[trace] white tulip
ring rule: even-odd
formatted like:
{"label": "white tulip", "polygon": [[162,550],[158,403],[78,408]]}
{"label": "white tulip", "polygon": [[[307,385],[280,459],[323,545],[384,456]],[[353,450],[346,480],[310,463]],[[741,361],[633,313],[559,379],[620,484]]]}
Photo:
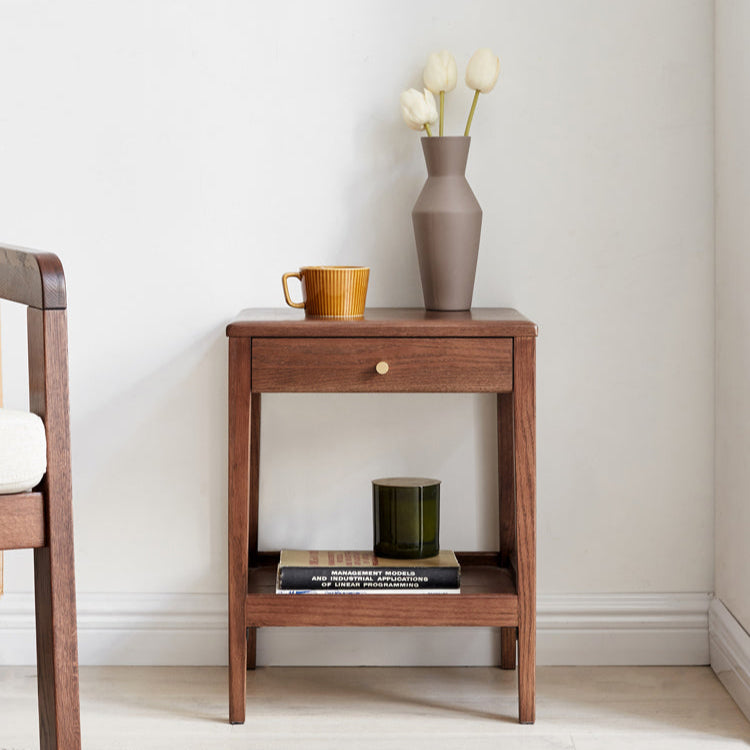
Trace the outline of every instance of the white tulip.
{"label": "white tulip", "polygon": [[401,109],[403,117],[407,125],[411,128],[418,131],[425,130],[431,135],[429,125],[437,120],[438,116],[435,98],[429,90],[425,89],[423,94],[415,89],[409,89],[401,94],[400,99]]}
{"label": "white tulip", "polygon": [[425,86],[434,94],[438,94],[441,92],[450,92],[456,87],[457,79],[457,68],[454,56],[449,51],[442,51],[438,53],[432,53],[429,55],[423,76]]}
{"label": "white tulip", "polygon": [[465,78],[467,86],[475,91],[464,135],[468,136],[480,93],[488,93],[494,88],[500,72],[500,61],[489,49],[480,48],[473,55],[468,63]]}
{"label": "white tulip", "polygon": [[439,122],[439,135],[443,136],[445,93],[451,91],[455,88],[457,79],[457,68],[455,59],[451,53],[447,51],[429,54],[423,77],[425,85],[433,94],[439,94],[440,109]]}
{"label": "white tulip", "polygon": [[466,83],[469,88],[482,93],[489,93],[494,87],[499,75],[500,69],[500,60],[488,49],[482,48],[477,50],[471,58],[467,66],[465,79]]}

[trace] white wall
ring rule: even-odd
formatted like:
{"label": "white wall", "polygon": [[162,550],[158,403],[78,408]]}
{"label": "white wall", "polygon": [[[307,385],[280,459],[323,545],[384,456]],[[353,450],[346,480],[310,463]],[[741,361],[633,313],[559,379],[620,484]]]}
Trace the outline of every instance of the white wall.
{"label": "white wall", "polygon": [[[78,591],[82,594],[224,594],[226,583],[226,322],[243,306],[282,306],[280,274],[306,263],[362,263],[372,266],[369,305],[422,305],[409,213],[425,175],[418,137],[399,120],[398,94],[418,82],[428,52],[449,47],[463,67],[476,46],[492,46],[504,66],[496,91],[479,102],[467,175],[485,211],[474,304],[515,306],[538,322],[539,591],[547,594],[711,592],[713,584],[713,232],[712,3],[708,0],[599,0],[313,2],[88,2],[0,2],[0,238],[7,242],[59,252],[68,278]],[[443,478],[443,546],[459,548],[494,546],[493,400],[488,397],[273,396],[264,401],[261,545],[369,546],[371,477],[388,474],[434,475]],[[14,364],[24,344],[17,336],[4,343],[9,405],[23,400],[23,377]],[[31,588],[29,556],[14,552],[7,559],[7,590],[21,594]],[[459,132],[471,99],[464,87],[449,97],[448,133]],[[338,438],[333,445],[314,439],[320,429]]]}
{"label": "white wall", "polygon": [[747,135],[750,130],[750,63],[747,58],[747,40],[750,35],[750,5],[742,0],[718,0],[716,4],[715,128],[716,206],[716,355],[715,534],[715,598],[711,603],[709,619],[711,666],[737,704],[750,720],[750,577],[750,469],[747,462],[750,449],[750,398],[747,391],[750,378],[750,262],[747,257],[750,241],[750,218],[747,213],[750,193],[750,152]]}
{"label": "white wall", "polygon": [[750,4],[736,0],[722,0],[717,4],[716,143],[717,362],[716,493],[716,594],[746,630],[750,631],[750,466],[750,396],[747,391],[750,378],[750,269],[750,217],[747,212],[750,193],[750,152],[746,135],[750,132],[750,63],[747,57],[747,41],[750,34]]}

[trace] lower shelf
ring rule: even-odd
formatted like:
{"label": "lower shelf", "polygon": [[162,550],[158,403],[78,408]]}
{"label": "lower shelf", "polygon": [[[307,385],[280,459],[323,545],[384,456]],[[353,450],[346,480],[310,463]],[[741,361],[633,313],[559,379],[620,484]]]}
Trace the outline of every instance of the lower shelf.
{"label": "lower shelf", "polygon": [[289,626],[469,626],[512,627],[518,626],[518,600],[512,572],[508,569],[486,564],[471,564],[461,560],[461,592],[457,594],[400,594],[282,595],[275,593],[276,566],[271,563],[250,569],[245,611],[246,627]]}

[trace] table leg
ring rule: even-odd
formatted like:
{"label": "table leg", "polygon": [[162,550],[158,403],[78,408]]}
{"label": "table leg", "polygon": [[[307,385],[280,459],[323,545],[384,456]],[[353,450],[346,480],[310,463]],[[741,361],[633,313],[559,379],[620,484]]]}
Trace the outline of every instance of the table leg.
{"label": "table leg", "polygon": [[[499,393],[497,397],[498,460],[499,520],[499,536],[500,566],[510,567],[515,547],[515,480],[513,418],[513,393]],[[516,657],[517,627],[502,627],[501,632],[500,667],[504,669],[515,669]]]}
{"label": "table leg", "polygon": [[248,627],[247,632],[246,666],[247,670],[255,670],[256,666],[257,633],[257,628],[253,627]]}
{"label": "table leg", "polygon": [[519,613],[518,646],[519,722],[532,724],[535,720],[535,656],[536,634],[536,504],[535,415],[535,339],[531,337],[519,337],[514,339],[514,425],[516,517],[516,567]]}
{"label": "table leg", "polygon": [[[261,400],[260,393],[252,393],[251,398],[250,439],[250,463],[248,537],[248,552],[249,564],[252,568],[257,565],[258,541],[258,517],[260,450]],[[248,628],[247,637],[247,656],[246,665],[248,670],[254,670],[256,666],[257,628]]]}
{"label": "table leg", "polygon": [[228,608],[229,654],[229,719],[232,724],[245,722],[247,646],[245,620],[248,566],[250,477],[251,397],[251,338],[229,338],[229,455],[228,478]]}

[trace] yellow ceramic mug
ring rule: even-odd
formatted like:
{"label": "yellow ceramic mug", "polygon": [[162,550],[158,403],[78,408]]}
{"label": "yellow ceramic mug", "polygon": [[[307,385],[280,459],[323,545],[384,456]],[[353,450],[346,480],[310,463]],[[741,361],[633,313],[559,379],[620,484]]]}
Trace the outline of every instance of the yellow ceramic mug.
{"label": "yellow ceramic mug", "polygon": [[[342,266],[310,266],[300,268],[299,272],[283,273],[282,282],[286,303],[292,307],[305,309],[306,316],[334,318],[361,318],[364,314],[370,267]],[[301,281],[303,302],[294,302],[291,298],[288,287],[288,280],[291,276],[297,278]]]}

